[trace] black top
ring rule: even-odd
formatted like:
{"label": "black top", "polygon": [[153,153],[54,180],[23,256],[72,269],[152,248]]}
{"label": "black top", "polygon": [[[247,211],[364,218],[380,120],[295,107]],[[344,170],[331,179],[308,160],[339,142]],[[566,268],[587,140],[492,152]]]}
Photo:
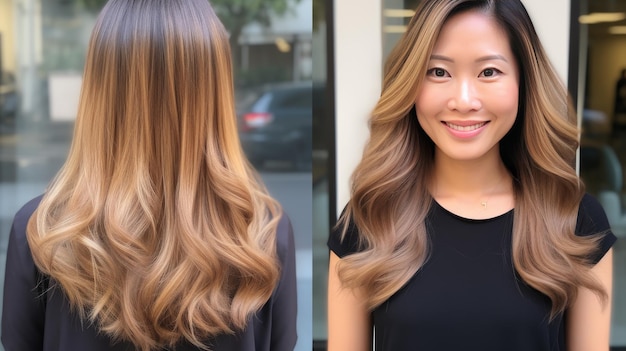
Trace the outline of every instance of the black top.
{"label": "black top", "polygon": [[[398,291],[372,312],[375,334],[375,349],[387,351],[419,350],[424,351],[503,351],[565,351],[564,316],[559,314],[551,323],[549,317],[551,302],[547,296],[525,284],[515,272],[511,258],[512,246],[511,238],[514,210],[491,219],[479,220],[466,219],[449,212],[434,201],[432,208],[427,217],[427,230],[430,242],[430,257],[421,269]],[[603,238],[599,249],[591,258],[596,264],[612,246],[616,238],[610,230],[606,216],[600,204],[589,195],[585,195],[580,205],[576,229],[576,235],[587,235],[607,231]],[[340,241],[341,230],[333,231],[328,242],[328,247],[341,258],[358,251],[357,240],[358,230],[352,225],[344,241]]]}
{"label": "black top", "polygon": [[[135,350],[130,343],[112,343],[108,337],[99,333],[96,327],[87,322],[83,322],[72,313],[62,291],[51,282],[50,286],[52,290],[42,295],[36,284],[43,277],[34,264],[25,234],[25,229],[28,221],[40,201],[41,196],[29,202],[16,214],[10,236],[7,257],[4,291],[4,302],[2,316],[2,342],[6,351],[88,351],[111,350],[124,351]],[[278,285],[269,300],[252,318],[243,332],[232,335],[220,335],[211,342],[212,351],[293,351],[296,341],[296,295],[295,254],[292,228],[288,218],[283,215],[277,230],[277,251],[281,264],[281,275]],[[180,344],[175,351],[200,350],[191,344]]]}

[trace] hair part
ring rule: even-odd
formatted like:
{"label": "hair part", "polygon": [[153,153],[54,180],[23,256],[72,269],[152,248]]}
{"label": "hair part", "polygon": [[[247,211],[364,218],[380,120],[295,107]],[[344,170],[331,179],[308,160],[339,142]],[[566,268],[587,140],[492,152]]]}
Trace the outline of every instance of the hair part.
{"label": "hair part", "polygon": [[243,329],[251,317],[271,296],[279,277],[279,265],[276,253],[276,229],[282,212],[278,203],[270,197],[243,153],[238,138],[234,106],[231,59],[227,33],[206,0],[110,0],[101,12],[90,41],[73,141],[67,161],[49,187],[27,228],[27,237],[36,265],[56,282],[67,296],[71,306],[112,338],[131,342],[140,350],[150,350],[171,347],[184,340],[209,350],[207,341],[214,336]]}
{"label": "hair part", "polygon": [[417,122],[414,99],[426,74],[427,66],[440,31],[447,19],[462,12],[479,11],[490,16],[505,30],[520,71],[519,106],[516,122],[500,143],[501,158],[514,179],[515,210],[512,251],[514,269],[526,283],[549,297],[552,302],[551,318],[564,310],[575,300],[579,287],[590,288],[606,303],[607,294],[590,272],[589,256],[597,247],[600,236],[580,237],[574,233],[580,201],[584,194],[584,186],[576,174],[574,167],[579,135],[574,110],[565,88],[548,59],[526,10],[519,0],[426,0],[421,2],[405,33],[387,58],[381,96],[370,118],[370,138],[366,145],[362,159],[352,175],[351,199],[338,223],[344,237],[351,221],[359,229],[360,252],[344,257],[338,268],[338,273],[345,287],[363,289],[371,310],[381,304],[408,282],[425,263],[429,252],[425,221],[433,200],[427,189],[434,163],[434,145]]}

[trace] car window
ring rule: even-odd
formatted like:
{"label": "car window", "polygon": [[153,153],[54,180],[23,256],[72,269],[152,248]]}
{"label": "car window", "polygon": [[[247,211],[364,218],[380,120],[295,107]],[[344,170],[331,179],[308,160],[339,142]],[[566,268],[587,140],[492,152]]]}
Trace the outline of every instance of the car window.
{"label": "car window", "polygon": [[309,89],[302,89],[304,90],[299,90],[287,96],[283,101],[282,106],[285,108],[311,108],[312,104],[312,91]]}
{"label": "car window", "polygon": [[305,88],[299,88],[301,89],[288,90],[284,90],[277,93],[270,107],[272,110],[281,109],[290,109],[294,108],[301,109],[306,108],[310,109],[312,105],[312,93],[311,89]]}
{"label": "car window", "polygon": [[253,112],[264,112],[269,111],[270,105],[271,104],[273,99],[273,95],[269,93],[264,93],[266,94],[261,95],[259,99],[253,103],[251,110]]}

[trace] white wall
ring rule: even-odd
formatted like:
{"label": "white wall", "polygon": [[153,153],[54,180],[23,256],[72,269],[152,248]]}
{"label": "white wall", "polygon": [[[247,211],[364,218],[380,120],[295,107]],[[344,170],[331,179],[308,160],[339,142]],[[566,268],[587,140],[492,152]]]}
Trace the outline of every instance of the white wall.
{"label": "white wall", "polygon": [[537,32],[547,53],[563,82],[567,83],[568,69],[569,47],[570,7],[571,3],[570,0],[523,0],[524,5],[528,11]]}
{"label": "white wall", "polygon": [[[349,198],[349,178],[354,168],[361,158],[363,148],[368,136],[367,119],[379,96],[382,76],[382,30],[381,25],[383,0],[343,0],[334,2],[335,20],[335,63],[336,115],[337,209],[339,213]],[[523,0],[546,50],[562,80],[566,83],[568,68],[570,0]]]}
{"label": "white wall", "polygon": [[382,73],[382,32],[381,28],[382,8],[381,0],[343,0],[334,2],[335,26],[335,95],[336,137],[337,207],[340,212],[349,197],[349,184],[348,180],[354,168],[360,159],[365,141],[368,135],[367,120],[370,113],[379,97]]}

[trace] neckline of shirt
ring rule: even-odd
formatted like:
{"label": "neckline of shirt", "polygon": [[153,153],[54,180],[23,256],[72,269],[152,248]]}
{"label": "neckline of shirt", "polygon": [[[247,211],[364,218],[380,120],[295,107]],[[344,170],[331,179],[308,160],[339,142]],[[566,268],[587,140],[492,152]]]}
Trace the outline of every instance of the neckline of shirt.
{"label": "neckline of shirt", "polygon": [[433,203],[434,203],[436,208],[437,208],[445,214],[455,219],[466,222],[477,223],[485,223],[495,221],[513,215],[514,208],[511,209],[503,213],[490,218],[478,219],[469,218],[461,216],[447,209],[440,204],[433,198]]}

